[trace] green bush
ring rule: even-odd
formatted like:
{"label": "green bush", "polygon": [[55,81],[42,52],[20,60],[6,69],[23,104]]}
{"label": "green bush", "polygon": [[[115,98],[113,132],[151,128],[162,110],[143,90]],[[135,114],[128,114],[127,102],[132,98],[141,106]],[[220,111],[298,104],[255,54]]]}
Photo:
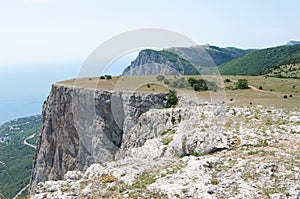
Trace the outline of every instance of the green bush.
{"label": "green bush", "polygon": [[112,76],[110,75],[105,75],[105,78],[108,80],[112,79]]}
{"label": "green bush", "polygon": [[203,79],[201,79],[197,80],[191,77],[188,80],[188,81],[193,89],[195,90],[193,91],[216,91],[218,87],[217,87],[216,83],[212,82],[206,81]]}
{"label": "green bush", "polygon": [[164,82],[164,84],[169,85],[170,83],[171,82],[167,79],[165,79]]}
{"label": "green bush", "polygon": [[239,79],[236,85],[237,89],[249,89],[248,80],[246,79]]}
{"label": "green bush", "polygon": [[178,101],[177,95],[175,90],[170,90],[167,98],[167,108],[174,107],[177,105]]}

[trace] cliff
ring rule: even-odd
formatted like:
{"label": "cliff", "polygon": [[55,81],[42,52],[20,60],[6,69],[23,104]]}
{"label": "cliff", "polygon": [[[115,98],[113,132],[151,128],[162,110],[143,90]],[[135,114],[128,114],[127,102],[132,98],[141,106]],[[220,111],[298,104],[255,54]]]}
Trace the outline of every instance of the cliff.
{"label": "cliff", "polygon": [[[160,109],[164,107],[166,102],[166,94],[161,94],[137,95],[134,93],[117,93],[84,88],[74,88],[57,84],[52,86],[51,92],[47,100],[43,106],[43,122],[41,132],[37,143],[37,147],[34,159],[32,176],[31,181],[31,187],[33,191],[38,183],[48,180],[57,180],[62,179],[65,173],[70,170],[83,170],[94,163],[101,163],[114,160],[115,155],[122,143],[123,134],[127,133],[137,122],[140,115],[152,108]],[[115,105],[113,110],[111,103]]]}
{"label": "cliff", "polygon": [[[101,163],[101,158],[95,158],[94,163],[86,169],[81,170],[77,169],[61,172],[61,180],[55,179],[36,183],[31,198],[35,199],[50,198],[178,198],[207,198],[211,199],[224,198],[285,198],[290,199],[299,198],[300,192],[299,175],[300,113],[300,109],[286,110],[260,106],[226,108],[219,116],[220,107],[207,103],[193,101],[191,96],[180,97],[177,108],[161,109],[154,107],[138,106],[138,102],[145,102],[147,97],[153,100],[149,95],[143,96],[130,94],[131,104],[124,101],[123,105],[129,109],[124,110],[124,115],[136,119],[129,129],[123,128],[122,143],[115,156],[115,160]],[[62,154],[67,154],[73,147],[68,143],[59,143],[54,149],[64,146]],[[47,135],[60,136],[54,132],[54,126],[70,124],[58,120],[53,123],[53,130],[48,130]],[[97,144],[98,148],[92,154],[98,157],[107,149],[105,145]],[[53,144],[44,138],[40,142],[39,148],[49,149]],[[47,161],[49,162],[51,158],[59,159],[59,154],[51,154]],[[53,102],[49,110],[55,111],[55,106],[62,106]],[[72,132],[64,132],[64,138],[72,137]],[[138,111],[141,107],[145,107],[148,111],[142,113]],[[80,158],[75,159],[73,167],[81,162]],[[225,120],[219,129],[218,124],[223,117]],[[64,90],[64,87],[57,87],[51,91]],[[40,157],[41,149],[38,149],[36,157]],[[47,170],[36,164],[40,171]],[[99,116],[99,121],[104,115],[103,111]],[[92,155],[82,153],[86,158]],[[98,131],[98,136],[102,135],[102,131]],[[131,114],[127,114],[127,110],[131,110]],[[42,135],[47,132],[43,128]],[[124,120],[123,127],[127,126]],[[61,158],[66,160],[66,155]],[[59,166],[55,170],[60,171]],[[40,172],[41,177],[45,174]],[[48,122],[44,121],[44,125]]]}
{"label": "cliff", "polygon": [[[139,93],[107,91],[97,89],[72,87],[61,84],[54,84],[49,96],[43,107],[43,123],[37,146],[33,164],[33,170],[31,180],[31,193],[34,194],[39,183],[51,180],[62,180],[68,171],[84,171],[91,165],[95,163],[102,163],[124,159],[155,160],[159,158],[173,158],[180,155],[200,154],[227,148],[227,141],[220,129],[215,125],[209,125],[221,111],[214,112],[216,106],[191,100],[193,98],[179,96],[179,103],[177,108],[165,108],[167,103],[167,93]],[[199,120],[201,110],[206,108],[212,111],[206,121]],[[203,125],[207,126],[204,131]]]}
{"label": "cliff", "polygon": [[192,65],[189,61],[170,51],[164,50],[160,51],[150,50],[141,50],[137,58],[124,70],[123,75],[126,76],[133,75],[131,76],[146,75],[152,75],[183,74],[188,75],[195,74],[199,74],[194,65]]}

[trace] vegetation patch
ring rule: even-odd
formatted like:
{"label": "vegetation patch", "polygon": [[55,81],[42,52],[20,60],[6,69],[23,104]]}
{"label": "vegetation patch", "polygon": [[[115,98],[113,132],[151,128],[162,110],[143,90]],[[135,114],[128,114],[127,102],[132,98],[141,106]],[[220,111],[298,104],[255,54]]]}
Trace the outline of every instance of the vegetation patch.
{"label": "vegetation patch", "polygon": [[100,176],[99,180],[103,183],[110,183],[115,181],[117,179],[111,174],[104,174]]}
{"label": "vegetation patch", "polygon": [[167,108],[175,107],[178,103],[178,98],[175,90],[170,90],[167,98]]}
{"label": "vegetation patch", "polygon": [[[6,164],[0,164],[0,197],[7,198],[12,198],[23,188],[29,183],[31,173],[32,165],[32,160],[34,156],[34,149],[24,144],[23,141],[28,137],[35,133],[37,134],[40,130],[41,126],[41,116],[30,116],[32,117],[21,118],[4,124],[0,126],[0,137],[10,136],[9,142],[4,143],[0,143],[0,161]],[[35,144],[38,136],[34,136],[30,141]],[[20,196],[25,197],[27,194],[27,190]]]}

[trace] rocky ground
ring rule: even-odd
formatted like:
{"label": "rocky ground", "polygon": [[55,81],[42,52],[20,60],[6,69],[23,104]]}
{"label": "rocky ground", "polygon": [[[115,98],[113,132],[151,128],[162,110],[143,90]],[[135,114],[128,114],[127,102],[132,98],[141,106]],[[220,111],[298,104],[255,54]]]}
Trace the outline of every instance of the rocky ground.
{"label": "rocky ground", "polygon": [[[42,182],[38,184],[36,194],[31,198],[206,198],[270,198],[275,199],[288,198],[295,199],[300,197],[300,110],[291,111],[278,109],[273,107],[254,106],[246,107],[227,107],[221,121],[223,127],[215,129],[220,140],[216,140],[215,147],[203,146],[206,140],[199,134],[200,138],[195,139],[199,132],[208,132],[212,133],[216,122],[214,116],[218,110],[212,110],[210,106],[203,106],[200,110],[199,118],[195,123],[185,122],[190,115],[183,115],[184,110],[176,107],[172,111],[176,120],[164,131],[155,136],[146,137],[146,141],[139,145],[132,146],[129,140],[126,144],[131,146],[131,151],[122,159],[102,164],[93,164],[85,172],[75,171],[69,171],[65,176],[65,180]],[[175,146],[179,142],[183,143],[181,152]],[[199,147],[204,150],[189,150],[193,148]],[[182,138],[182,132],[187,132],[186,137]],[[140,139],[142,135],[137,135],[136,139]],[[180,155],[169,156],[176,153]]]}

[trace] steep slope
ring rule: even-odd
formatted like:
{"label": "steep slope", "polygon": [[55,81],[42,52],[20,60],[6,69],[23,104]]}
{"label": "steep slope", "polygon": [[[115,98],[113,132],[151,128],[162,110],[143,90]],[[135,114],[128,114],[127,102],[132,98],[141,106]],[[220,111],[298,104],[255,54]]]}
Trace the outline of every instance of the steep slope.
{"label": "steep slope", "polygon": [[[42,129],[37,144],[36,152],[33,164],[33,170],[31,182],[31,188],[34,190],[37,184],[42,181],[63,179],[64,174],[70,170],[83,170],[94,163],[101,163],[114,160],[115,154],[121,145],[123,133],[128,131],[137,122],[137,118],[152,107],[163,108],[167,94],[153,94],[136,96],[135,94],[117,93],[89,89],[66,87],[62,85],[53,85],[52,89],[47,101],[43,107],[43,122]],[[117,104],[118,109],[118,113],[114,113],[111,104]],[[122,112],[127,113],[122,116]]]}
{"label": "steep slope", "polygon": [[295,45],[291,46],[282,46],[264,49],[255,51],[248,54],[242,57],[229,62],[222,65],[219,68],[220,73],[224,75],[257,75],[266,73],[269,69],[273,68],[277,68],[289,62],[294,62],[298,60],[298,56],[300,53],[300,45]]}
{"label": "steep slope", "polygon": [[[76,170],[83,171],[95,163],[103,163],[121,159],[132,158],[145,159],[152,161],[162,157],[169,158],[180,155],[186,155],[200,153],[207,153],[225,148],[227,141],[216,125],[209,125],[204,132],[202,128],[191,125],[200,120],[199,110],[209,103],[191,102],[192,95],[185,100],[179,100],[178,108],[167,108],[169,93],[139,93],[127,91],[109,91],[69,86],[60,83],[54,85],[48,98],[43,107],[43,126],[37,144],[31,180],[31,193],[35,193],[39,183],[49,180],[62,180],[67,172]],[[216,116],[221,113],[222,109],[214,113],[215,106],[210,105],[211,114]],[[165,143],[165,147],[158,147],[161,143]],[[144,147],[143,151],[138,149]],[[177,134],[173,136],[175,130]]]}
{"label": "steep slope", "polygon": [[194,65],[192,65],[188,60],[184,59],[176,54],[166,50],[159,51],[151,50],[142,50],[139,54],[137,58],[131,63],[131,65],[126,68],[123,73],[124,76],[133,75],[148,75],[171,74],[187,74],[185,75],[194,74],[199,74]]}

